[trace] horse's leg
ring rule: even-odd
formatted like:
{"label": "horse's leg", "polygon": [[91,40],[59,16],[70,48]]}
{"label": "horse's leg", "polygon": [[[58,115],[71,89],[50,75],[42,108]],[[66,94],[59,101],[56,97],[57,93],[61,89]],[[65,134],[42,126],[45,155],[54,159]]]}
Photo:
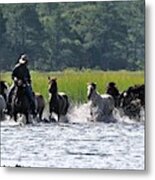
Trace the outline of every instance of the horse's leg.
{"label": "horse's leg", "polygon": [[69,102],[67,97],[66,101],[65,112],[65,114],[67,114],[69,106]]}
{"label": "horse's leg", "polygon": [[26,120],[26,124],[30,124],[29,117],[29,113],[27,113],[25,114]]}
{"label": "horse's leg", "polygon": [[3,113],[1,109],[0,112],[0,121],[3,120]]}
{"label": "horse's leg", "polygon": [[59,123],[60,118],[60,114],[58,112],[58,119],[57,119]]}
{"label": "horse's leg", "polygon": [[50,122],[52,118],[52,112],[50,112],[49,117]]}
{"label": "horse's leg", "polygon": [[15,112],[13,113],[14,121],[17,122],[17,113]]}
{"label": "horse's leg", "polygon": [[51,121],[52,110],[51,107],[51,101],[50,99],[49,106],[49,120]]}
{"label": "horse's leg", "polygon": [[52,116],[53,112],[50,112],[49,119],[50,122],[56,122],[54,118]]}
{"label": "horse's leg", "polygon": [[39,113],[39,120],[41,121],[42,120],[43,108],[42,108]]}
{"label": "horse's leg", "polygon": [[53,117],[52,116],[53,112],[51,112],[49,116],[49,121],[51,122],[55,122],[53,123],[57,122],[55,118]]}

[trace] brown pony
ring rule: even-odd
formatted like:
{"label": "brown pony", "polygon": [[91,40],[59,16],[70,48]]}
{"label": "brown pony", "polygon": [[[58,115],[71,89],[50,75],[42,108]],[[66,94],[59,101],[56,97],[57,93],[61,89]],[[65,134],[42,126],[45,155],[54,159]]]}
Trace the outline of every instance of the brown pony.
{"label": "brown pony", "polygon": [[62,115],[66,115],[69,107],[69,103],[68,96],[64,93],[58,93],[57,81],[56,78],[52,78],[48,77],[49,83],[49,92],[51,95],[50,101],[49,103],[49,107],[50,117],[48,118],[52,119],[52,114],[53,112],[57,114],[58,118],[58,122],[60,120],[60,116]]}
{"label": "brown pony", "polygon": [[42,117],[45,106],[45,101],[43,96],[39,93],[35,93],[36,106],[37,114],[38,116],[39,114],[39,120],[42,120]]}

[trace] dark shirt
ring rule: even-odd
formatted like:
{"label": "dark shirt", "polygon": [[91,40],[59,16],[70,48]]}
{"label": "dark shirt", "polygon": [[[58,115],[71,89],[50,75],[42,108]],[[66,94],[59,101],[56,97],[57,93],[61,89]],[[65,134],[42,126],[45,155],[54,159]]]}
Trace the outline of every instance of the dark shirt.
{"label": "dark shirt", "polygon": [[26,82],[31,83],[31,78],[30,73],[26,65],[24,64],[17,64],[14,68],[12,74],[12,78],[13,80],[15,76],[16,78],[22,80],[25,84]]}

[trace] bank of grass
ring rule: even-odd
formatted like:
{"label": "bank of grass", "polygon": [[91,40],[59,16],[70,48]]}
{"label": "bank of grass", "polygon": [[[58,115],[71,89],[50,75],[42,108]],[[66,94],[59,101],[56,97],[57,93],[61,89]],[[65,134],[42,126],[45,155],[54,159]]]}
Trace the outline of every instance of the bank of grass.
{"label": "bank of grass", "polygon": [[[105,71],[107,72],[101,71],[90,71],[92,70],[83,71],[65,70],[67,71],[59,72],[49,72],[51,73],[34,71],[31,72],[33,85],[34,90],[44,95],[47,101],[48,99],[48,76],[55,77],[57,78],[58,86],[59,91],[64,92],[68,95],[71,100],[75,102],[86,102],[87,83],[90,82],[96,82],[98,91],[103,94],[104,93],[106,89],[106,85],[111,81],[115,82],[119,90],[122,91],[126,89],[130,86],[137,84],[141,84],[144,83],[144,72],[140,71],[133,72],[127,71]],[[11,84],[11,80],[10,73],[8,72],[6,73],[2,73],[1,76],[2,79],[5,80]]]}

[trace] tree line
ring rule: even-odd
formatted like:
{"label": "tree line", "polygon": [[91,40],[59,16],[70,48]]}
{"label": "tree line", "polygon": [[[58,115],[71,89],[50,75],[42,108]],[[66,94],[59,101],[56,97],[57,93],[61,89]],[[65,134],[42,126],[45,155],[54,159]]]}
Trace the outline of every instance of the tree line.
{"label": "tree line", "polygon": [[145,4],[144,0],[136,0],[138,1],[85,2],[51,3],[0,4],[0,70],[10,70],[14,65],[22,53],[26,53],[30,58],[30,65],[31,69],[44,70],[42,71],[61,70],[68,68],[84,69],[87,68],[93,69],[114,70],[126,69],[129,70],[144,70],[145,37],[144,33],[145,19]]}

